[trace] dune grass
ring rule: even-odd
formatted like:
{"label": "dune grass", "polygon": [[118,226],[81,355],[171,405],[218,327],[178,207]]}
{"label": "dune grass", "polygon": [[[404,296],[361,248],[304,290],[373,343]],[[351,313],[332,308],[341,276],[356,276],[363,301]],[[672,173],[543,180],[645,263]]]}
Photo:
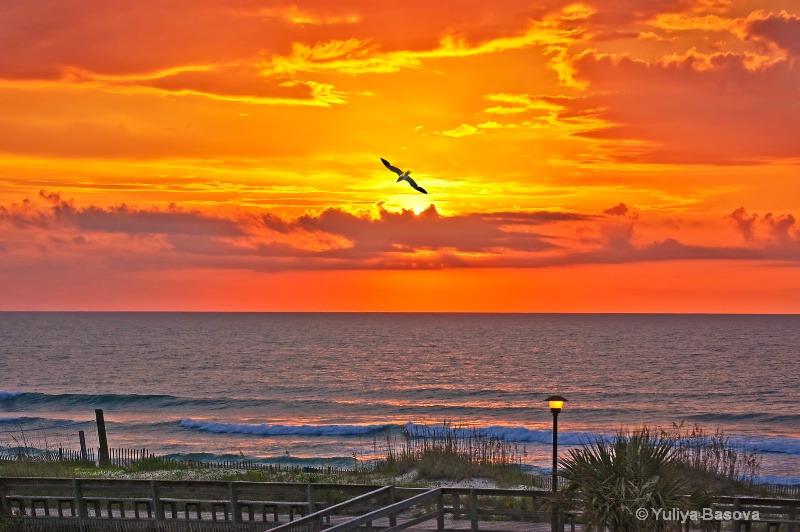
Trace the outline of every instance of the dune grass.
{"label": "dune grass", "polygon": [[690,491],[701,490],[717,493],[752,492],[761,466],[761,458],[759,454],[745,449],[737,445],[720,428],[712,433],[696,425],[688,427],[683,423],[672,425],[671,429],[661,429],[661,435],[672,440],[678,468],[686,479]]}
{"label": "dune grass", "polygon": [[376,471],[393,476],[403,476],[415,471],[417,480],[428,481],[444,480],[457,481],[473,478],[481,478],[493,481],[502,486],[531,484],[530,476],[523,473],[521,467],[527,455],[525,447],[517,443],[489,436],[476,429],[460,427],[445,422],[440,425],[427,425],[403,428],[401,432],[386,432],[384,441],[385,457],[377,463]]}

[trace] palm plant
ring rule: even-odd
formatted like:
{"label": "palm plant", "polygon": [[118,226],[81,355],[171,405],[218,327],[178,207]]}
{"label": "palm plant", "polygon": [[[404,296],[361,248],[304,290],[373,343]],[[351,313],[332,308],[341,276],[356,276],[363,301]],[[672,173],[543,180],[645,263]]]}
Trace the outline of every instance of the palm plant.
{"label": "palm plant", "polygon": [[561,460],[562,475],[567,481],[565,493],[569,498],[578,497],[581,501],[588,530],[609,530],[613,532],[623,531],[628,532],[663,530],[671,523],[657,517],[656,510],[667,512],[674,508],[682,508],[680,494],[684,485],[677,474],[673,440],[662,436],[653,436],[647,428],[628,434],[619,432],[614,440],[602,438],[578,448],[570,449],[568,457]]}

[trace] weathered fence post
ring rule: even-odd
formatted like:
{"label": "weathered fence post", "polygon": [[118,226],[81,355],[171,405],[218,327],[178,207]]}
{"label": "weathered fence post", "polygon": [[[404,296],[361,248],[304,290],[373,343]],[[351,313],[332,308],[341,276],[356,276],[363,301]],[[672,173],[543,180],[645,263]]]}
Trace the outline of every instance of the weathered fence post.
{"label": "weathered fence post", "polygon": [[6,489],[5,482],[0,478],[0,515],[10,515],[11,511],[6,498]]}
{"label": "weathered fence post", "polygon": [[471,530],[473,532],[478,532],[478,503],[477,494],[475,489],[470,489],[470,508]]}
{"label": "weathered fence post", "polygon": [[84,519],[89,515],[83,498],[81,480],[79,479],[72,479],[73,491],[73,496],[75,508],[77,515],[80,530],[84,530]]}
{"label": "weathered fence post", "polygon": [[155,518],[156,522],[161,523],[165,520],[164,510],[163,505],[160,499],[159,487],[158,486],[157,481],[151,479],[150,483],[152,503],[155,514]]}
{"label": "weathered fence post", "polygon": [[104,467],[109,465],[109,451],[104,418],[103,409],[95,409],[99,444],[99,465]]}
{"label": "weathered fence post", "polygon": [[307,486],[307,496],[309,507],[309,513],[316,513],[316,499],[315,492],[313,484],[309,483]]}
{"label": "weathered fence post", "polygon": [[437,510],[438,514],[437,519],[437,531],[444,531],[444,499],[443,492],[440,488],[437,499]]}
{"label": "weathered fence post", "polygon": [[[739,512],[741,508],[741,501],[738,496],[734,500],[733,509],[733,513],[735,517]],[[732,525],[733,529],[733,532],[740,532],[741,523],[740,520],[734,518]]]}
{"label": "weathered fence post", "polygon": [[81,453],[81,460],[84,461],[88,460],[88,455],[86,445],[85,434],[83,430],[80,430],[78,433],[80,443]]}
{"label": "weathered fence post", "polygon": [[241,509],[238,499],[237,487],[235,482],[229,482],[229,496],[231,504],[232,519],[234,523],[239,523],[243,522],[242,518]]}
{"label": "weathered fence post", "polygon": [[[391,485],[389,491],[389,504],[392,505],[396,502],[396,489],[394,485]],[[396,517],[396,513],[394,512],[389,515],[389,519],[390,527],[393,528],[397,526]]]}

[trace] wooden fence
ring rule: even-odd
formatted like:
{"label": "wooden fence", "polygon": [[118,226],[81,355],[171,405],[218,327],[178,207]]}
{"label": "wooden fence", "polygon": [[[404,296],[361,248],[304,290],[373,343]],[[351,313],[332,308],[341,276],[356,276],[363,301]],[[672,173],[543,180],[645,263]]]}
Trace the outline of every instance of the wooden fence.
{"label": "wooden fence", "polygon": [[[309,484],[258,482],[126,480],[116,479],[21,478],[6,477],[0,479],[0,530],[4,519],[8,522],[18,521],[27,530],[44,529],[48,530],[69,529],[138,530],[145,526],[157,526],[158,530],[213,530],[236,531],[265,530],[315,512],[320,509],[376,491],[372,485]],[[377,506],[386,503],[383,499],[372,497],[366,503]]]}
{"label": "wooden fence", "polygon": [[[79,529],[84,530],[138,530],[148,526],[161,530],[189,530],[250,531],[277,528],[281,530],[320,530],[323,526],[338,530],[352,530],[363,525],[381,527],[385,520],[387,525],[407,528],[436,518],[437,528],[442,529],[446,513],[462,520],[473,516],[476,528],[478,516],[503,515],[545,524],[550,514],[546,511],[534,511],[532,504],[542,508],[553,495],[541,490],[463,490],[439,488],[433,490],[365,485],[190,481],[125,480],[37,478],[0,478],[0,503],[7,520],[15,520],[27,530]],[[497,496],[505,496],[510,500],[524,499],[530,501],[522,510],[492,508]],[[445,507],[445,495],[449,496],[452,505]]]}

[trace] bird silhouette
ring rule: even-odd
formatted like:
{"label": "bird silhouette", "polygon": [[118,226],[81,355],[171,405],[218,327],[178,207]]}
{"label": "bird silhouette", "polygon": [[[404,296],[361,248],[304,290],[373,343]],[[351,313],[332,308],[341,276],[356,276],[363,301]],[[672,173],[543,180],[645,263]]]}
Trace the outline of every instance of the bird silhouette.
{"label": "bird silhouette", "polygon": [[410,170],[404,172],[398,168],[392,165],[385,159],[381,158],[381,160],[386,167],[390,170],[395,173],[399,176],[396,182],[405,181],[409,183],[411,187],[418,191],[427,195],[427,191],[423,188],[417,185],[417,183],[409,176]]}

